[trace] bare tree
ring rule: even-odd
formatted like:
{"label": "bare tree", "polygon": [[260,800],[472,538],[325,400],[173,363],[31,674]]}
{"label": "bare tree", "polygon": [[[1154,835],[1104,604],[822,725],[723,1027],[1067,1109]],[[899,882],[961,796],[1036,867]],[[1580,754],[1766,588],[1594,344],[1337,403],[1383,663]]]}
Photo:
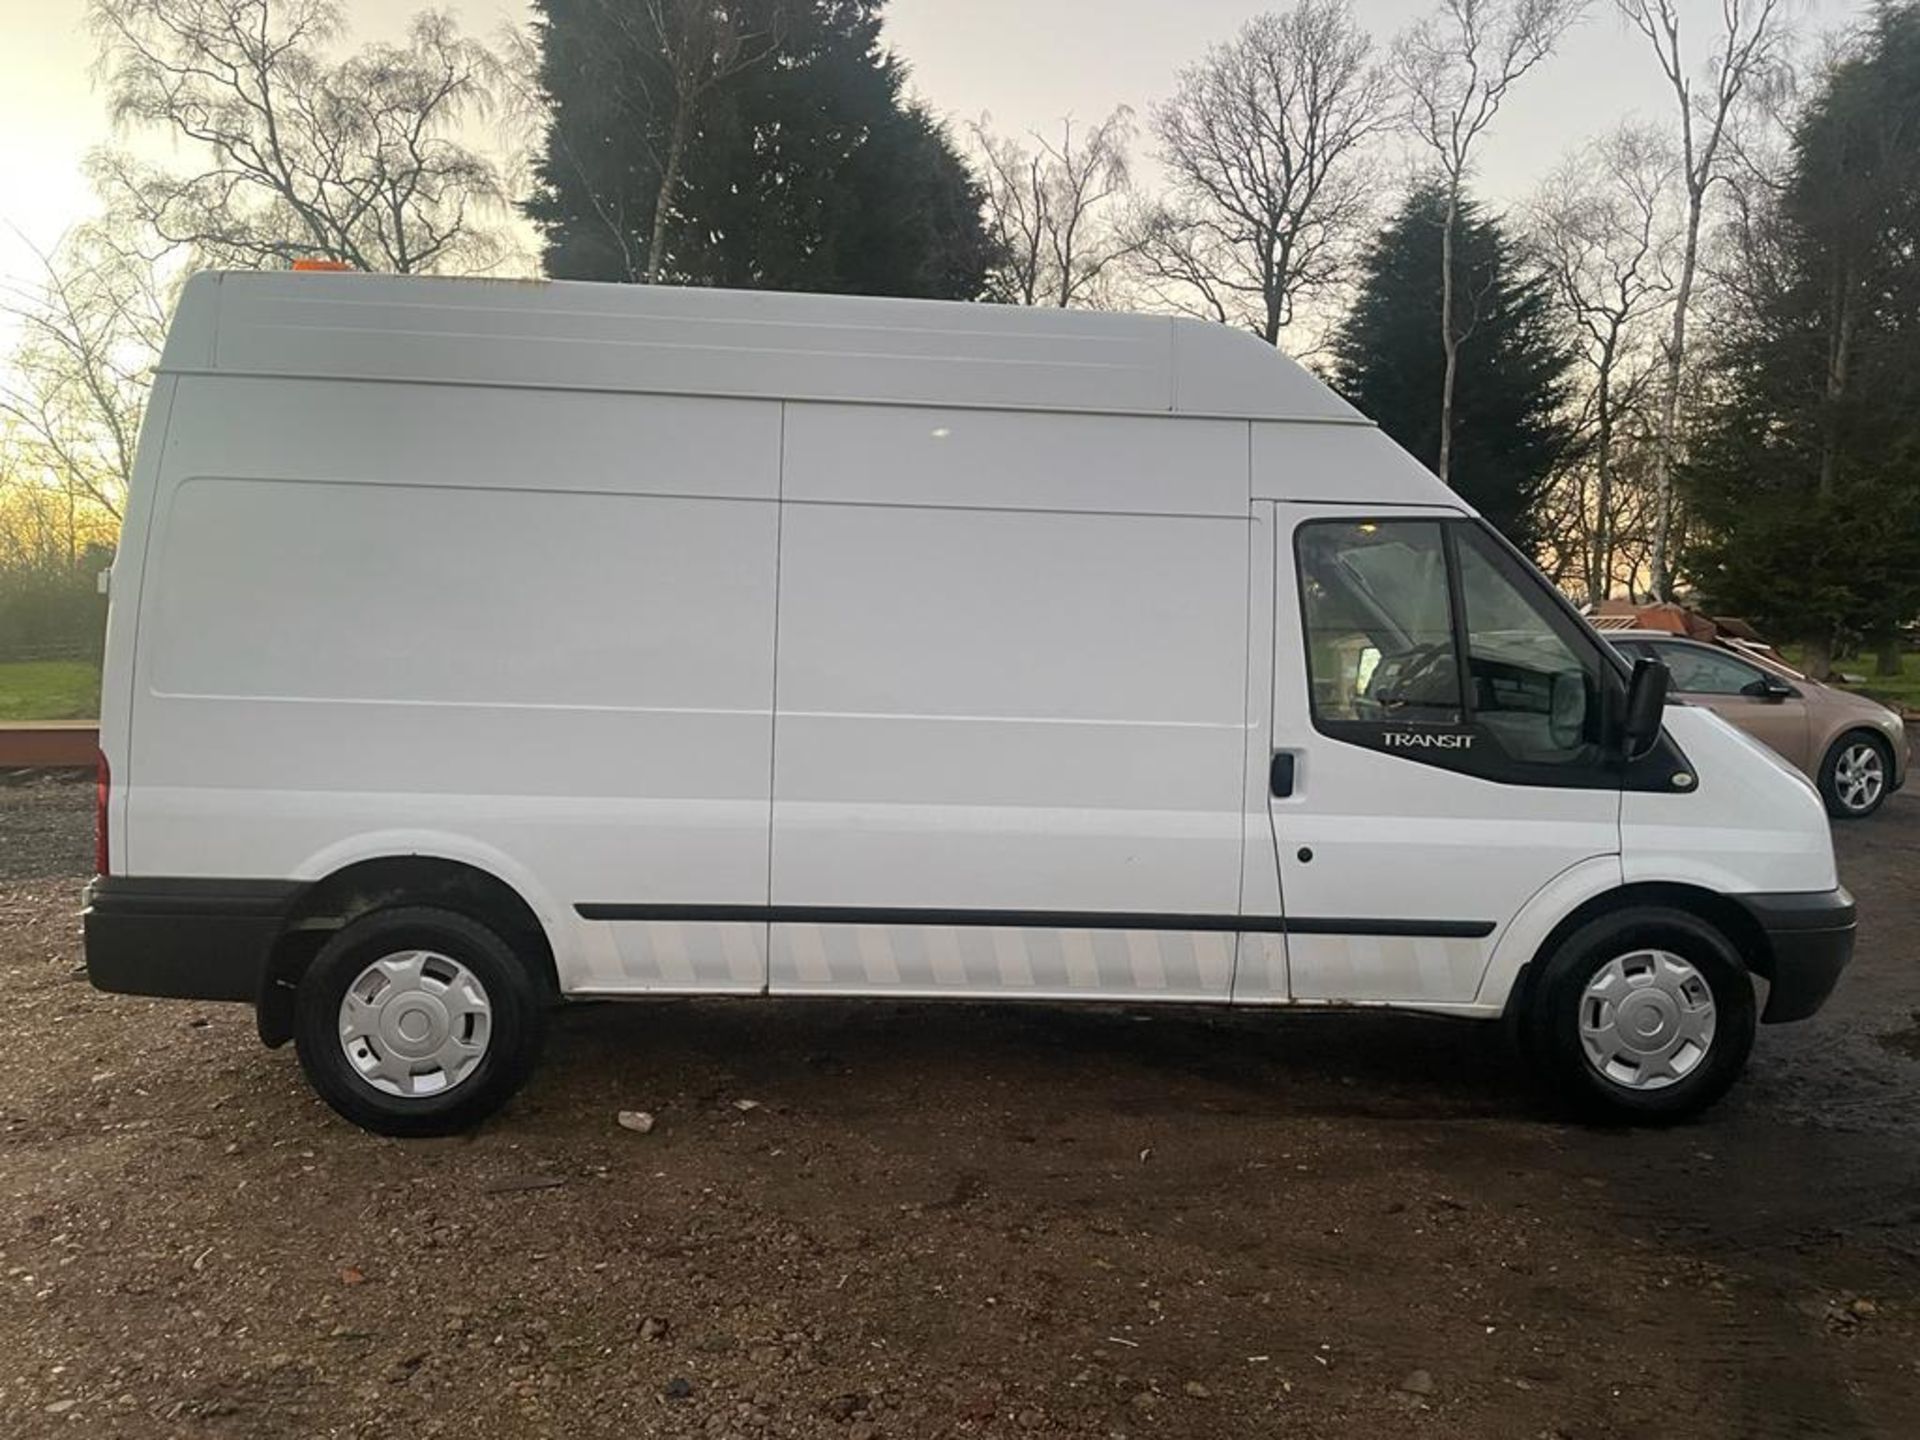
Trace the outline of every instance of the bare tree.
{"label": "bare tree", "polygon": [[[660,281],[666,248],[668,226],[678,192],[687,149],[697,118],[710,94],[732,76],[765,60],[778,45],[783,11],[779,4],[771,7],[764,27],[756,29],[742,20],[736,7],[716,4],[711,0],[643,0],[634,22],[646,28],[665,65],[670,89],[669,124],[660,169],[660,184],[655,203],[645,275],[648,284]],[[632,8],[600,0],[613,14],[624,15]]]}
{"label": "bare tree", "polygon": [[1150,207],[1136,222],[1142,276],[1163,302],[1207,318],[1248,327],[1272,344],[1295,318],[1299,306],[1343,279],[1370,206],[1372,186],[1360,167],[1365,145],[1391,118],[1388,79],[1372,59],[1372,43],[1344,0],[1299,0],[1291,9],[1255,17],[1237,35],[1181,74],[1174,99],[1154,111],[1153,124],[1171,193],[1166,204]]}
{"label": "bare tree", "polygon": [[1709,192],[1722,177],[1730,131],[1743,99],[1753,98],[1780,66],[1787,38],[1785,0],[1722,0],[1719,44],[1708,62],[1706,84],[1697,89],[1684,57],[1677,0],[1614,0],[1626,20],[1647,39],[1676,100],[1680,123],[1681,173],[1686,202],[1683,248],[1665,351],[1665,373],[1654,467],[1656,508],[1651,551],[1652,586],[1656,598],[1669,598],[1672,578],[1673,468],[1679,449],[1680,407],[1688,340],[1687,329],[1699,265],[1702,224]]}
{"label": "bare tree", "polygon": [[1589,379],[1582,425],[1591,438],[1592,492],[1588,493],[1584,463],[1572,494],[1574,520],[1582,527],[1583,582],[1591,601],[1606,599],[1614,581],[1615,442],[1623,417],[1643,402],[1652,370],[1642,332],[1671,297],[1679,227],[1670,200],[1679,164],[1662,134],[1631,123],[1571,154],[1542,186],[1526,210],[1530,244],[1560,307],[1580,336]]}
{"label": "bare tree", "polygon": [[153,368],[161,351],[169,305],[153,267],[131,242],[124,229],[104,220],[75,231],[53,255],[40,255],[42,273],[38,283],[14,288],[0,297],[0,310],[14,321],[20,337],[9,366],[0,371],[0,419],[12,433],[14,469],[57,487],[70,507],[96,507],[117,523],[122,515]]}
{"label": "bare tree", "polygon": [[1656,447],[1656,386],[1649,381],[1632,406],[1621,409],[1613,448],[1614,492],[1613,512],[1609,524],[1609,547],[1613,579],[1623,588],[1627,599],[1635,602],[1651,595],[1642,583],[1649,572],[1654,496],[1652,481],[1653,459]]}
{"label": "bare tree", "polygon": [[252,266],[314,256],[399,273],[486,269],[501,256],[501,241],[486,223],[506,202],[495,166],[457,138],[464,123],[490,112],[500,66],[488,47],[461,36],[449,15],[428,11],[414,17],[404,45],[372,44],[337,62],[327,54],[344,30],[339,0],[91,0],[90,20],[102,46],[100,65],[117,125],[160,130],[190,143],[204,162],[184,171],[149,165],[122,150],[102,150],[91,160],[95,181],[112,208],[129,210],[169,244],[185,247],[212,264]]}
{"label": "bare tree", "polygon": [[1394,49],[1395,66],[1406,98],[1408,128],[1418,142],[1433,152],[1447,194],[1442,236],[1441,339],[1445,358],[1436,475],[1449,483],[1459,346],[1472,331],[1472,315],[1460,316],[1453,259],[1460,204],[1476,143],[1490,127],[1514,85],[1545,58],[1584,11],[1586,0],[1443,0],[1439,15],[1418,21],[1397,39]]}
{"label": "bare tree", "polygon": [[1129,151],[1133,130],[1131,109],[1122,106],[1093,128],[1077,134],[1073,120],[1063,120],[1058,141],[1034,132],[1031,145],[992,133],[986,117],[972,126],[985,195],[988,228],[1000,257],[989,278],[987,298],[1000,303],[1065,308],[1099,303],[1105,282],[1134,246],[1121,222],[1131,190]]}

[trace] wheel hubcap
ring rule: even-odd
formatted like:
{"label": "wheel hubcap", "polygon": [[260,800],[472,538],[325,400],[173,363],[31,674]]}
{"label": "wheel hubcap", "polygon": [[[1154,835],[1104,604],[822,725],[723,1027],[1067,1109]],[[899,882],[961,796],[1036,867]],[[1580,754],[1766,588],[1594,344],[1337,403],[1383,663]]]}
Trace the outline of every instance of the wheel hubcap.
{"label": "wheel hubcap", "polygon": [[1835,790],[1842,804],[1849,810],[1859,811],[1871,808],[1879,799],[1885,787],[1885,766],[1879,750],[1872,744],[1862,742],[1851,745],[1843,751],[1836,764],[1834,775]]}
{"label": "wheel hubcap", "polygon": [[413,1099],[443,1093],[467,1079],[485,1056],[491,1033],[491,1005],[486,990],[475,975],[458,961],[433,951],[417,950],[392,953],[368,964],[348,988],[339,1008],[340,1044],[350,1064],[373,1087],[389,1095]]}
{"label": "wheel hubcap", "polygon": [[1641,950],[1613,959],[1594,975],[1583,992],[1579,1023],[1582,1043],[1590,1065],[1608,1081],[1632,1090],[1656,1090],[1679,1082],[1703,1063],[1712,1045],[1717,1017],[1711,989],[1697,969],[1679,956],[1663,950]]}

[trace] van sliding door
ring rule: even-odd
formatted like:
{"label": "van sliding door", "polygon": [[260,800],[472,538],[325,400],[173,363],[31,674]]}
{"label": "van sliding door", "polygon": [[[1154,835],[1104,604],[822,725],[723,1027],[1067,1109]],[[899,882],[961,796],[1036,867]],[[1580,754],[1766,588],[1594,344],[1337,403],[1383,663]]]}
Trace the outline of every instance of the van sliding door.
{"label": "van sliding door", "polygon": [[1248,544],[1246,426],[1229,422],[793,404],[788,407],[781,544],[770,947],[771,990],[1226,1000],[1232,980],[1242,852]]}

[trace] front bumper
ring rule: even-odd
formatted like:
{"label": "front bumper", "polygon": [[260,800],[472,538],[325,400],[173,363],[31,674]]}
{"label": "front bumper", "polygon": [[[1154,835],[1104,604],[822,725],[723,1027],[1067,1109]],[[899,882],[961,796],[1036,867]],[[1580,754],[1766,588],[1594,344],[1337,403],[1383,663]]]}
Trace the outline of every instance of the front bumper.
{"label": "front bumper", "polygon": [[1765,954],[1749,957],[1750,966],[1769,981],[1768,1000],[1761,1017],[1764,1023],[1792,1022],[1810,1017],[1824,1005],[1853,954],[1857,910],[1853,897],[1841,886],[1831,891],[1755,894],[1734,897],[1757,923],[1766,938]]}
{"label": "front bumper", "polygon": [[126,994],[253,1003],[260,998],[270,956],[300,885],[286,882],[152,878],[97,877],[88,888],[83,918],[86,962],[91,983],[100,990]]}

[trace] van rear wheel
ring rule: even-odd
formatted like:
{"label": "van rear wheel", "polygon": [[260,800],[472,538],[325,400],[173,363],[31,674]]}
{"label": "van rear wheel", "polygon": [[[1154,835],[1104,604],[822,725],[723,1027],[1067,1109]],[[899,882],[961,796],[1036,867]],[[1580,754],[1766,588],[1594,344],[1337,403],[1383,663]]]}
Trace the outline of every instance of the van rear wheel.
{"label": "van rear wheel", "polygon": [[496,931],[468,916],[440,908],[410,907],[371,912],[340,929],[320,951],[302,977],[295,1004],[295,1038],[302,1067],[315,1090],[342,1116],[376,1133],[400,1136],[450,1134],[469,1128],[497,1110],[519,1088],[538,1056],[545,1013],[528,968]]}
{"label": "van rear wheel", "polygon": [[1527,1049],[1559,1092],[1579,1111],[1595,1119],[1658,1124],[1695,1115],[1721,1097],[1743,1071],[1753,1042],[1757,1018],[1752,982],[1736,952],[1719,931],[1689,912],[1649,906],[1600,917],[1577,930],[1546,961],[1527,1014]]}

